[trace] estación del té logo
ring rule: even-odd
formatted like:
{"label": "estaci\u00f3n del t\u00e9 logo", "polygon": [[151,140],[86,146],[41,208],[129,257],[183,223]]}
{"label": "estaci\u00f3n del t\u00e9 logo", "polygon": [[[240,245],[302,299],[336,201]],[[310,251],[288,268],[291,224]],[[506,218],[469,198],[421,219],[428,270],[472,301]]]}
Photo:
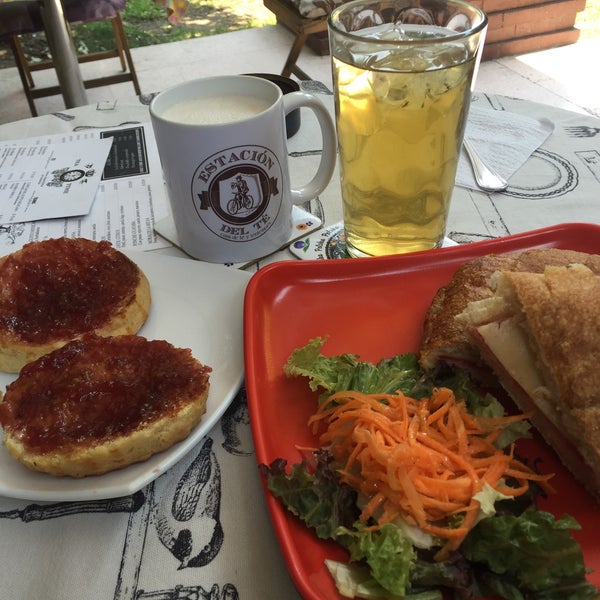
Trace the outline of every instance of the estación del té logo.
{"label": "estaci\u00f3n del t\u00e9 logo", "polygon": [[273,152],[262,146],[249,145],[236,147],[218,152],[208,158],[196,169],[192,182],[192,197],[196,211],[203,222],[216,236],[232,241],[246,241],[258,238],[266,233],[276,220],[281,207],[279,183],[282,179],[281,165]]}

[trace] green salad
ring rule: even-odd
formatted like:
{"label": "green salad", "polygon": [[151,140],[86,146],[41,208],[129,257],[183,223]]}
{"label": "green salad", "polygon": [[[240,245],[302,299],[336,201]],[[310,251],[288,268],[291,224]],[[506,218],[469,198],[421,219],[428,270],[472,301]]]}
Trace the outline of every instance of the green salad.
{"label": "green salad", "polygon": [[[289,465],[283,458],[261,466],[269,490],[320,539],[334,540],[348,552],[348,562],[325,561],[341,595],[348,597],[382,599],[438,600],[446,593],[456,599],[501,598],[512,600],[585,600],[600,597],[597,588],[589,583],[581,549],[571,533],[580,526],[569,514],[559,518],[536,508],[536,498],[545,493],[543,484],[537,484],[535,465],[527,465],[532,474],[526,490],[513,497],[505,492],[515,483],[505,474],[496,485],[485,484],[471,501],[468,509],[425,527],[399,511],[398,516],[389,517],[392,505],[375,502],[374,495],[382,495],[375,484],[373,494],[366,493],[360,479],[368,479],[354,459],[359,447],[347,463],[341,462],[339,448],[349,442],[350,429],[341,429],[349,433],[340,436],[339,432],[315,451],[305,452],[297,464]],[[316,424],[322,432],[325,419],[334,430],[349,413],[343,411],[362,394],[383,404],[383,412],[392,410],[392,400],[408,398],[417,408],[418,419],[432,421],[445,406],[434,404],[431,413],[425,413],[425,403],[441,389],[450,389],[455,413],[463,415],[465,423],[482,423],[491,430],[474,436],[475,443],[493,443],[496,451],[509,456],[507,464],[511,465],[519,458],[512,456],[515,441],[530,434],[527,420],[506,418],[502,404],[491,394],[481,392],[464,371],[455,369],[426,375],[420,368],[415,354],[400,355],[372,364],[350,354],[328,357],[321,354],[325,339],[318,338],[293,352],[283,370],[288,377],[306,377],[309,390],[319,392],[315,410],[324,414]],[[464,527],[473,505],[477,507],[476,516],[456,547],[448,540]],[[367,413],[379,410],[377,405],[371,405]],[[343,427],[355,426],[351,418]]]}

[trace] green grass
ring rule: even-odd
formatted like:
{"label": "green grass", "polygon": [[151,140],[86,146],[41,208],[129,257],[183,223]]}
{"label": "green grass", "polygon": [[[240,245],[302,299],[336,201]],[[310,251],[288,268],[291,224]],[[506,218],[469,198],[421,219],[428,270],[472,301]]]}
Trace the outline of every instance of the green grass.
{"label": "green grass", "polygon": [[[167,20],[165,9],[151,0],[128,0],[122,17],[129,44],[133,48],[213,35],[225,32],[274,24],[275,20],[274,15],[263,6],[261,0],[191,0],[188,10],[179,24],[173,25]],[[73,39],[78,50],[83,53],[99,51],[114,47],[112,28],[109,22],[97,22],[73,27]]]}
{"label": "green grass", "polygon": [[[121,14],[130,48],[135,48],[207,36],[243,29],[275,24],[275,16],[264,7],[261,0],[190,0],[189,8],[179,24],[171,24],[167,18],[166,9],[152,0],[128,0],[126,8]],[[95,22],[71,26],[74,43],[79,53],[84,54],[115,49],[112,25],[108,22]],[[24,51],[28,59],[34,62],[39,62],[50,58],[48,47],[43,33],[24,36],[21,40]],[[14,67],[14,61],[7,42],[0,43],[0,68]]]}

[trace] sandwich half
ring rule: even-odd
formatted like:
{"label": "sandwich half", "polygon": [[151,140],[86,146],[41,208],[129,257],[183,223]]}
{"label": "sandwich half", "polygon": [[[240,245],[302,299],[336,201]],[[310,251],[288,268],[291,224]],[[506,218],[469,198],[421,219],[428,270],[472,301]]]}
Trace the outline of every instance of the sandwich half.
{"label": "sandwich half", "polygon": [[574,263],[587,265],[594,273],[600,274],[600,255],[588,254],[575,251],[553,248],[539,248],[520,252],[494,255],[485,255],[474,259],[459,267],[450,281],[437,292],[426,315],[419,357],[421,366],[428,371],[444,363],[466,368],[482,381],[489,384],[489,371],[486,364],[481,361],[479,353],[463,324],[454,318],[464,310],[469,303],[491,297],[494,293],[489,284],[491,276],[497,271],[543,273],[547,266],[567,266]]}
{"label": "sandwich half", "polygon": [[597,366],[600,352],[600,278],[584,265],[575,264],[568,266],[549,266],[541,273],[498,271],[490,279],[491,297],[470,303],[456,319],[465,327],[486,363],[492,368],[501,383],[521,410],[534,412],[532,422],[569,470],[594,494],[600,499],[600,371]]}

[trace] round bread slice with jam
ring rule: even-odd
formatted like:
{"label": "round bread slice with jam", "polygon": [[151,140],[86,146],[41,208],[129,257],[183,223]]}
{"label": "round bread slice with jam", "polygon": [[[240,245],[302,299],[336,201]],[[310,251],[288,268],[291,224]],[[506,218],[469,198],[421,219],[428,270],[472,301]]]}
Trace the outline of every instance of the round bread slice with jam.
{"label": "round bread slice with jam", "polygon": [[201,419],[206,410],[211,368],[196,361],[189,349],[177,348],[163,340],[151,340],[133,335],[106,337],[88,335],[71,342],[25,366],[15,381],[9,385],[0,404],[0,423],[4,431],[4,442],[10,454],[28,468],[58,476],[82,477],[102,474],[144,460],[186,438]]}
{"label": "round bread slice with jam", "polygon": [[81,238],[58,238],[27,244],[22,249],[0,259],[0,370],[16,373],[27,363],[86,333],[94,333],[105,336],[137,333],[147,319],[151,300],[149,283],[139,266],[105,240],[98,242]]}

